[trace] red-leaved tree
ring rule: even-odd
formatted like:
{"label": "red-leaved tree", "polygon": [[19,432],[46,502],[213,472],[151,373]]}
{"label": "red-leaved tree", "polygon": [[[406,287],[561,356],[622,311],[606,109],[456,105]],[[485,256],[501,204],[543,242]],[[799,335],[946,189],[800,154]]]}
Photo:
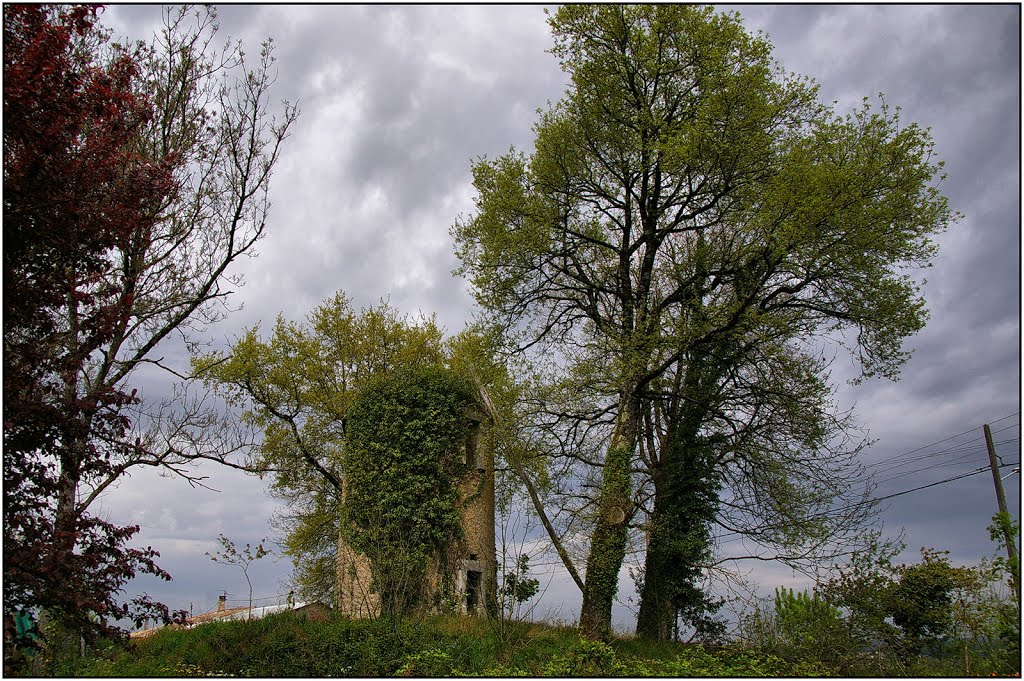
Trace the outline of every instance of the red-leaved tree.
{"label": "red-leaved tree", "polygon": [[[114,599],[121,585],[139,571],[169,578],[153,561],[157,552],[123,547],[139,527],[119,527],[74,508],[78,483],[107,473],[116,452],[134,446],[125,439],[130,424],[121,411],[135,396],[114,387],[79,386],[81,367],[123,327],[131,300],[111,276],[111,256],[157,219],[155,209],[176,192],[173,154],[154,161],[131,151],[132,142],[154,114],[151,102],[132,91],[138,65],[127,52],[103,65],[95,63],[90,48],[95,38],[95,9],[78,6],[59,10],[39,5],[4,6],[4,212],[3,216],[4,408],[4,639],[10,641],[15,611],[42,607],[90,634],[105,630],[109,619],[128,615],[128,607]],[[95,627],[89,613],[100,615]]]}
{"label": "red-leaved tree", "polygon": [[116,632],[113,621],[134,613],[139,619],[168,611],[144,598],[128,605],[117,600],[124,584],[139,572],[170,579],[154,562],[157,551],[126,546],[139,527],[119,527],[89,512],[93,503],[134,466],[158,467],[197,483],[189,464],[198,459],[227,460],[243,445],[227,446],[200,403],[170,400],[153,407],[128,386],[135,369],[145,363],[161,365],[153,352],[169,335],[186,338],[223,314],[230,264],[249,253],[264,232],[269,178],[296,110],[286,104],[281,123],[267,113],[271,51],[266,43],[255,68],[248,69],[239,44],[216,53],[208,47],[217,28],[214,10],[195,10],[199,22],[187,23],[188,8],[167,11],[164,31],[149,45],[111,46],[92,6],[4,5],[4,212],[3,216],[4,406],[4,642],[14,641],[16,613],[45,611],[88,637]]}

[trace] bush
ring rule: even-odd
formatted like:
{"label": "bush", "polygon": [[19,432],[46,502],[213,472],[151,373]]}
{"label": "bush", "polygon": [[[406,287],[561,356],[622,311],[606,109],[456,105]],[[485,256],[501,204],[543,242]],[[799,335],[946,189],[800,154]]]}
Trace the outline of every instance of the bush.
{"label": "bush", "polygon": [[617,659],[614,649],[604,642],[581,639],[577,639],[567,650],[554,656],[543,668],[542,676],[584,676],[588,677],[601,676],[623,676],[631,674]]}
{"label": "bush", "polygon": [[397,676],[408,677],[443,677],[462,676],[453,659],[451,648],[445,647],[426,650],[410,655],[396,673]]}

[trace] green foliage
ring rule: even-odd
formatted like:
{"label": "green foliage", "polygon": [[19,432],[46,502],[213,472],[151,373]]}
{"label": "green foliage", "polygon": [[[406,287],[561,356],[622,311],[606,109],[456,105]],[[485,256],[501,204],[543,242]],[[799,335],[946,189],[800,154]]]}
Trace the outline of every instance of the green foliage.
{"label": "green foliage", "polygon": [[135,643],[134,648],[110,659],[98,659],[80,672],[84,675],[137,676],[174,676],[190,668],[198,675],[217,675],[263,677],[393,676],[405,657],[425,645],[415,629],[401,627],[397,629],[372,621],[351,621],[339,618],[317,621],[308,620],[289,613],[285,613],[256,620],[205,624],[192,630],[164,630],[151,639]]}
{"label": "green foliage", "polygon": [[515,623],[524,633],[515,646],[504,645],[484,620],[433,615],[415,624],[405,622],[395,628],[381,621],[353,620],[334,615],[318,622],[284,612],[259,620],[212,623],[189,630],[167,629],[150,638],[83,658],[63,670],[68,676],[226,676],[255,677],[534,676],[691,676],[698,677],[805,676],[823,675],[824,667],[808,663],[791,664],[776,656],[732,647],[712,648],[671,643],[652,643],[637,639],[616,640],[609,643],[581,640],[577,629],[539,624]]}
{"label": "green foliage", "polygon": [[395,675],[403,677],[442,677],[463,676],[455,665],[450,649],[428,649],[413,654],[406,658],[405,663],[397,671]]}
{"label": "green foliage", "polygon": [[272,492],[286,504],[274,523],[284,536],[280,544],[295,566],[295,578],[302,598],[334,603],[335,569],[342,472],[341,455],[345,440],[348,410],[367,383],[393,370],[442,363],[445,357],[441,331],[433,317],[409,319],[385,303],[356,311],[347,295],[340,291],[309,313],[302,324],[278,317],[268,337],[261,337],[258,327],[249,330],[225,353],[217,352],[192,358],[193,370],[241,413],[241,423],[262,433],[261,442],[251,462],[253,469],[273,471]]}
{"label": "green foliage", "polygon": [[474,401],[474,389],[468,381],[441,367],[397,370],[368,384],[348,411],[348,436],[343,455],[343,466],[346,473],[346,498],[342,508],[342,531],[347,543],[370,559],[373,579],[372,589],[380,594],[382,614],[395,617],[421,607],[425,602],[424,582],[431,560],[445,566],[454,543],[461,539],[461,504],[457,483],[466,471],[462,457],[467,425],[466,411]]}
{"label": "green foliage", "polygon": [[795,638],[801,638],[812,637],[812,628],[823,625],[829,627],[836,625],[840,619],[840,611],[820,598],[817,593],[809,594],[805,591],[796,593],[791,589],[787,590],[776,588],[774,607],[775,615],[780,625]]}
{"label": "green foliage", "polygon": [[567,676],[585,676],[589,677],[608,676],[622,676],[628,674],[628,670],[616,657],[615,650],[605,642],[579,639],[562,652],[554,656],[544,667],[542,676],[562,677]]}
{"label": "green foliage", "polygon": [[771,610],[758,608],[743,621],[744,636],[755,648],[780,657],[792,663],[802,662],[830,669],[838,668],[851,652],[851,646],[839,609],[828,603],[817,593],[809,594],[805,591],[794,593],[792,589],[777,588]]}
{"label": "green foliage", "polygon": [[872,649],[881,645],[887,650],[892,649],[898,640],[898,629],[891,623],[889,597],[896,569],[891,560],[903,549],[903,545],[880,542],[876,536],[864,550],[854,552],[845,566],[837,567],[830,578],[818,586],[819,592],[826,601],[842,609],[844,616],[844,623],[852,646],[859,649]]}
{"label": "green foliage", "polygon": [[948,552],[922,549],[922,562],[911,565],[902,565],[897,568],[897,581],[890,587],[889,610],[894,622],[902,631],[906,648],[909,653],[916,654],[928,641],[937,641],[947,633],[952,621],[952,591],[966,578],[965,569],[952,567],[945,556]]}
{"label": "green foliage", "polygon": [[1009,554],[1005,559],[999,554],[994,560],[994,567],[1006,576],[1009,582],[1010,588],[1014,590],[1018,603],[1018,609],[1020,605],[1021,595],[1021,572],[1019,548],[1017,546],[1020,534],[1020,525],[1014,521],[1009,514],[1000,512],[993,516],[992,523],[988,528],[990,538],[997,546],[998,550],[1003,550],[1010,548]]}
{"label": "green foliage", "polygon": [[947,667],[962,675],[972,675],[985,673],[1003,675],[1019,674],[1021,669],[1020,642],[1020,612],[1015,599],[1005,592],[1003,567],[997,561],[985,562],[973,569],[960,568],[956,576],[954,588],[950,591],[950,604],[947,636],[940,650],[950,661]]}
{"label": "green foliage", "polygon": [[535,596],[539,592],[540,583],[538,579],[528,577],[529,571],[529,558],[527,554],[520,555],[511,571],[506,571],[503,577],[503,581],[500,591],[501,602],[506,614],[511,616],[518,611],[518,607]]}
{"label": "green foliage", "polygon": [[804,663],[791,665],[780,658],[770,654],[753,653],[748,651],[724,649],[712,655],[700,647],[692,647],[665,666],[665,674],[673,676],[702,677],[766,677],[789,676],[829,676],[828,669],[819,665]]}
{"label": "green foliage", "polygon": [[914,564],[893,565],[890,559],[893,552],[877,550],[855,555],[849,566],[838,569],[838,575],[825,583],[822,590],[827,600],[846,611],[847,627],[853,641],[863,648],[883,646],[885,654],[899,660],[913,661],[927,647],[932,650],[944,640],[952,624],[952,599],[954,591],[975,581],[976,571],[951,566],[945,552],[922,549],[922,562]]}
{"label": "green foliage", "polygon": [[813,595],[777,589],[772,607],[756,609],[742,620],[741,639],[751,648],[795,663],[799,661],[853,676],[942,676],[1011,675],[1020,673],[1020,619],[1015,600],[1005,593],[1003,561],[983,561],[974,567],[951,566],[946,552],[923,548],[921,562],[896,565],[891,560],[903,547],[872,542],[868,550],[855,553],[847,565],[837,566],[832,577],[819,584]]}
{"label": "green foliage", "polygon": [[[662,450],[658,445],[673,404],[693,403],[698,412],[684,443],[693,445],[697,435],[736,434],[718,449],[721,470],[713,471],[744,504],[738,515],[759,540],[804,556],[861,519],[819,520],[857,472],[828,449],[832,435],[845,435],[850,423],[832,413],[826,364],[798,349],[812,335],[851,349],[862,379],[876,374],[894,379],[907,356],[902,342],[925,325],[924,299],[908,268],[927,265],[937,249],[931,240],[955,218],[937,187],[942,174],[928,129],[901,121],[898,109],[865,105],[845,115],[819,102],[814,82],[785,72],[774,63],[766,37],[746,31],[738,16],[691,5],[563,5],[550,18],[555,53],[572,82],[564,97],[540,113],[531,155],[516,151],[472,164],[477,210],[452,228],[458,256],[486,320],[512,332],[521,349],[535,349],[535,366],[547,368],[552,354],[564,362],[548,381],[567,395],[555,423],[540,420],[561,454],[579,451],[577,480],[598,479],[567,512],[585,517],[592,527],[581,621],[590,634],[605,635],[627,538],[623,518],[636,514],[628,471],[643,470],[643,484],[657,478]],[[665,631],[666,590],[657,586],[658,633]],[[661,585],[660,566],[649,567],[646,583]],[[702,376],[709,353],[723,364]],[[668,496],[662,507],[690,504]]]}
{"label": "green foliage", "polygon": [[[263,434],[250,466],[273,476],[272,493],[285,503],[273,522],[283,536],[279,542],[294,564],[298,595],[307,600],[335,602],[336,556],[341,508],[341,481],[344,476],[343,453],[350,432],[349,411],[368,385],[394,372],[444,366],[485,386],[501,416],[491,435],[496,456],[515,455],[516,418],[512,409],[518,389],[496,356],[503,339],[493,328],[472,327],[446,340],[434,317],[409,318],[385,303],[358,311],[341,291],[310,312],[302,324],[278,317],[269,334],[261,335],[258,327],[249,330],[227,351],[193,357],[193,369],[218,391],[239,412],[241,424]],[[499,485],[499,500],[508,484]]]}

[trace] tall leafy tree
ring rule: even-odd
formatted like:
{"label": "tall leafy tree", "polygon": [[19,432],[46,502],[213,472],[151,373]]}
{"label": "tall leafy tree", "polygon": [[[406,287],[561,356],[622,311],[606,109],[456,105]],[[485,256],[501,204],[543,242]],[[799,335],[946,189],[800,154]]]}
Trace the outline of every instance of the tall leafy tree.
{"label": "tall leafy tree", "polygon": [[[195,355],[192,361],[194,374],[201,375],[261,437],[248,464],[252,470],[272,476],[271,492],[284,502],[274,519],[287,555],[293,560],[295,582],[306,599],[336,601],[337,550],[342,531],[342,482],[347,473],[344,450],[351,437],[350,411],[369,386],[440,368],[471,383],[475,399],[486,399],[484,407],[493,420],[488,435],[497,456],[511,465],[497,470],[499,494],[508,494],[507,469],[531,470],[532,460],[520,450],[519,421],[513,408],[520,386],[511,380],[505,364],[497,358],[497,349],[504,339],[495,331],[472,326],[446,339],[434,316],[411,318],[398,312],[386,302],[356,311],[346,294],[339,292],[310,312],[302,323],[279,317],[267,335],[254,328],[245,332],[228,350]],[[378,426],[364,421],[362,448],[370,447],[366,431]],[[383,526],[370,527],[366,517],[361,518],[369,533],[390,531]],[[377,474],[363,470],[362,477]]]}
{"label": "tall leafy tree", "polygon": [[[770,43],[745,31],[738,18],[703,7],[660,6],[567,6],[550,17],[556,53],[572,80],[567,96],[541,114],[532,155],[515,152],[473,165],[477,211],[453,227],[459,256],[485,315],[515,335],[522,349],[541,349],[564,359],[566,377],[580,374],[580,362],[600,358],[608,424],[599,452],[589,456],[600,470],[593,507],[580,626],[591,636],[609,635],[611,610],[636,504],[634,474],[652,385],[681,362],[693,362],[700,349],[751,333],[800,342],[829,334],[851,346],[865,376],[895,376],[907,355],[901,341],[921,328],[926,316],[918,288],[902,267],[926,264],[935,252],[930,237],[945,227],[952,216],[933,183],[939,172],[926,129],[902,123],[886,106],[873,113],[868,104],[844,117],[817,101],[817,89],[809,80],[788,75],[772,64]],[[680,391],[683,400],[700,398]]]}
{"label": "tall leafy tree", "polygon": [[110,630],[109,621],[127,612],[115,599],[120,586],[139,569],[168,578],[153,562],[155,551],[124,548],[137,527],[120,528],[90,515],[92,504],[129,470],[138,466],[158,467],[196,481],[187,464],[200,457],[225,461],[228,454],[200,403],[150,405],[127,386],[142,364],[161,364],[155,350],[171,335],[193,341],[204,324],[222,315],[235,260],[248,255],[265,230],[268,182],[296,110],[288,106],[279,122],[266,109],[272,77],[269,45],[253,68],[245,62],[239,45],[222,52],[209,48],[216,23],[213,11],[199,11],[193,25],[188,7],[167,12],[164,31],[149,45],[115,45],[97,23],[94,8],[8,5],[4,9],[4,393],[4,543],[14,551],[5,561],[5,630],[16,608],[45,608],[87,634]]}
{"label": "tall leafy tree", "polygon": [[[90,50],[97,36],[95,10],[82,7],[58,9],[38,5],[4,7],[4,641],[12,641],[14,613],[44,608],[91,633],[105,629],[109,619],[127,615],[128,608],[116,600],[118,587],[138,571],[168,577],[153,561],[157,552],[123,547],[139,528],[117,526],[84,512],[75,513],[77,482],[109,475],[112,459],[132,455],[134,448],[125,438],[130,424],[120,411],[136,398],[118,385],[82,389],[81,367],[118,333],[118,323],[131,307],[125,290],[109,278],[114,266],[108,254],[128,244],[135,232],[153,229],[155,208],[177,192],[173,177],[177,158],[150,159],[133,152],[132,143],[153,115],[152,103],[135,91],[138,81],[137,55],[123,54],[107,63],[96,63]],[[100,614],[99,626],[90,626],[89,612]]]}

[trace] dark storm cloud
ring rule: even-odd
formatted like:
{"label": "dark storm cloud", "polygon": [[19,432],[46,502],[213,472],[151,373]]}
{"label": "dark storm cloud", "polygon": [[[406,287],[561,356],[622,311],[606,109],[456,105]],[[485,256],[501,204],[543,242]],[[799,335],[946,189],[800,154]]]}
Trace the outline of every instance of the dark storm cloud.
{"label": "dark storm cloud", "polygon": [[[474,156],[502,152],[513,142],[521,143],[530,121],[523,116],[545,103],[545,93],[556,89],[554,59],[545,54],[540,40],[522,40],[514,22],[503,22],[495,15],[484,29],[471,27],[485,17],[450,7],[414,7],[399,15],[380,48],[386,57],[372,76],[387,87],[374,88],[367,102],[366,127],[350,159],[349,175],[382,185],[396,198],[398,214],[403,217],[446,191],[453,183],[467,177],[469,160]],[[506,26],[500,39],[512,49],[495,51],[495,25]],[[422,36],[442,37],[434,44],[424,46]]]}
{"label": "dark storm cloud", "polygon": [[[245,264],[249,284],[240,294],[249,307],[241,318],[247,323],[271,319],[280,311],[295,319],[339,288],[348,291],[359,305],[370,305],[387,295],[405,311],[437,311],[448,328],[460,328],[469,302],[464,285],[448,274],[455,265],[447,232],[457,215],[472,207],[467,188],[471,158],[504,152],[510,144],[527,145],[534,110],[561,89],[561,76],[554,58],[543,53],[548,43],[541,8],[421,7],[269,7],[221,9],[222,32],[244,36],[249,45],[269,34],[275,36],[280,97],[298,100],[304,112],[287,145],[273,185],[271,227],[259,259]],[[499,28],[506,47],[495,51]]]}

